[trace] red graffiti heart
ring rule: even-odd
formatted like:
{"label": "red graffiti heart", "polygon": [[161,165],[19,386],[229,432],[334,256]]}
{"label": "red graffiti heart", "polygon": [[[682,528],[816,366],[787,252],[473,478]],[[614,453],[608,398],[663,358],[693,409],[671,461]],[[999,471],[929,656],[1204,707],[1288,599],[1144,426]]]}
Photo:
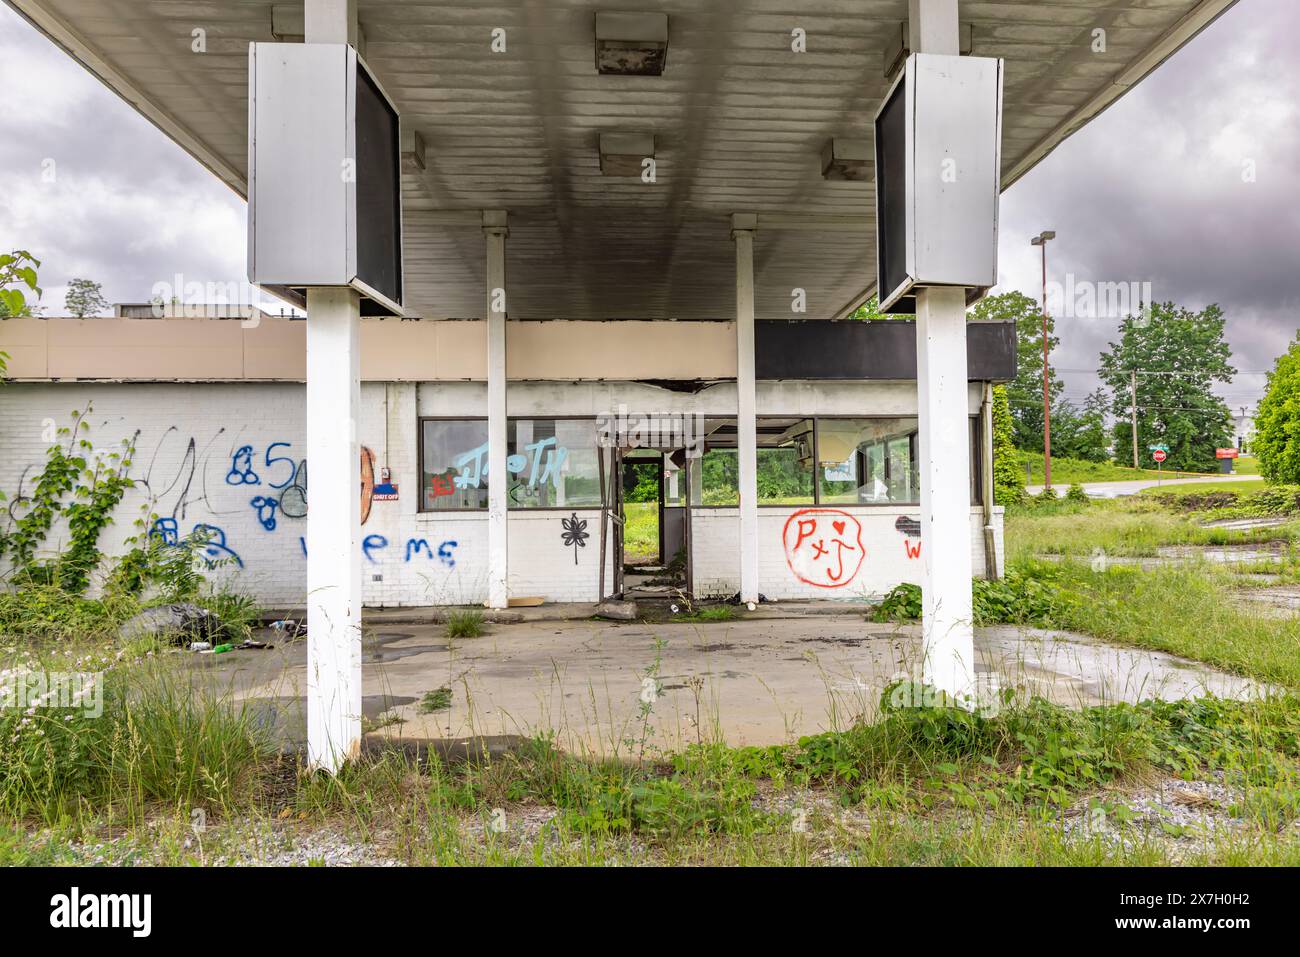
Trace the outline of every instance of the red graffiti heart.
{"label": "red graffiti heart", "polygon": [[833,521],[832,524],[837,534],[843,534],[846,524],[844,521]]}

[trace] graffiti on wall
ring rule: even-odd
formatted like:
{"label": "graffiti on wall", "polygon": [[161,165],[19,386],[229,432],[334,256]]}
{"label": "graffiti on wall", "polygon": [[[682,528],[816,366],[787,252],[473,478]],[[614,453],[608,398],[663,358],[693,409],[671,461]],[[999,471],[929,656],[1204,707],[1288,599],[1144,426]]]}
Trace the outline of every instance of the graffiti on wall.
{"label": "graffiti on wall", "polygon": [[920,522],[910,516],[899,516],[895,523],[895,528],[903,537],[904,550],[908,559],[913,560],[920,558],[922,544],[921,539],[921,527]]}
{"label": "graffiti on wall", "polygon": [[574,511],[569,519],[561,519],[562,531],[562,544],[566,547],[572,547],[574,551],[574,564],[578,565],[578,549],[585,547],[590,534],[586,530],[588,522],[584,519],[579,519]]}
{"label": "graffiti on wall", "polygon": [[[196,437],[188,437],[182,459],[174,472],[159,464],[168,445],[179,441],[180,430],[172,426],[159,439],[143,475],[135,479],[136,487],[145,494],[148,509],[155,517],[148,536],[169,545],[181,546],[183,539],[194,538],[203,543],[198,553],[207,569],[223,566],[245,567],[244,559],[228,536],[226,517],[251,513],[259,528],[271,535],[283,527],[283,520],[300,521],[306,517],[308,504],[307,459],[293,455],[293,444],[279,439],[264,446],[242,442],[226,453],[214,447],[227,430],[220,427],[200,450]],[[391,551],[388,537],[370,533],[361,542],[362,555],[370,563],[379,563],[387,554],[406,563],[423,558],[451,569],[456,565],[457,540],[444,540],[433,546],[424,539],[410,539],[403,550]],[[360,450],[360,512],[363,525],[369,518],[377,492],[374,451],[363,445]],[[240,505],[215,492],[222,489],[257,491]],[[306,537],[297,533],[295,551],[307,557]],[[196,513],[192,522],[186,515],[192,508]],[[226,507],[218,507],[216,498],[224,500]]]}
{"label": "graffiti on wall", "polygon": [[865,555],[862,539],[862,526],[857,518],[842,510],[823,508],[810,508],[794,512],[783,526],[782,541],[788,567],[800,582],[822,588],[841,588],[853,581],[862,565]]}

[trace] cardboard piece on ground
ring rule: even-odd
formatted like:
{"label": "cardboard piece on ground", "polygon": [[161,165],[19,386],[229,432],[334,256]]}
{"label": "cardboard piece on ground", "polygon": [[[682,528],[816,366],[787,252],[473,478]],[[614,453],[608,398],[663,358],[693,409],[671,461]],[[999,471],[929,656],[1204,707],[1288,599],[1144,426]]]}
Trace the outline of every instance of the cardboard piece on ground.
{"label": "cardboard piece on ground", "polygon": [[[524,597],[513,597],[508,599],[508,607],[534,607],[544,605],[545,599],[540,596],[526,596]],[[489,608],[489,603],[485,601],[482,605]]]}

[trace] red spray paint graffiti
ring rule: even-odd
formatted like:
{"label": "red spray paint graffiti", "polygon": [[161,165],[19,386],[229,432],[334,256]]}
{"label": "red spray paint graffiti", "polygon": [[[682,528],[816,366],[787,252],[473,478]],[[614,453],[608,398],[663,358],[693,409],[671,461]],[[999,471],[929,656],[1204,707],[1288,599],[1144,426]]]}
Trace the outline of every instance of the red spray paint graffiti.
{"label": "red spray paint graffiti", "polygon": [[840,509],[814,509],[799,510],[790,516],[783,529],[783,545],[788,566],[797,579],[807,584],[823,588],[840,588],[855,579],[865,557],[865,549],[862,543],[862,527],[858,519]]}

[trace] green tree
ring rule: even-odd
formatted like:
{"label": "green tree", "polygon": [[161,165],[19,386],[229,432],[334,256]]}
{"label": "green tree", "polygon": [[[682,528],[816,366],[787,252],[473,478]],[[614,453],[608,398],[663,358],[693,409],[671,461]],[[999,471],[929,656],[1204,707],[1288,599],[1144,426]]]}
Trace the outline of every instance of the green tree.
{"label": "green tree", "polygon": [[[41,290],[37,283],[37,269],[41,263],[24,250],[15,250],[6,254],[0,254],[0,318],[32,315],[32,306],[27,297],[32,292],[39,299]],[[8,354],[0,351],[0,382],[4,379],[7,369]]]}
{"label": "green tree", "polygon": [[1106,416],[1110,400],[1103,389],[1097,389],[1085,399],[1082,407],[1077,407],[1067,400],[1062,400],[1052,413],[1052,447],[1054,456],[1097,462],[1109,461],[1111,437],[1106,428]]}
{"label": "green tree", "polygon": [[992,408],[994,503],[1003,506],[1022,503],[1024,497],[1024,476],[1017,459],[1014,438],[1014,424],[1008,401],[1008,386],[994,386]]}
{"label": "green tree", "polygon": [[1112,391],[1111,413],[1115,416],[1114,437],[1117,448],[1128,449],[1131,443],[1130,408],[1130,372],[1136,370],[1138,442],[1141,454],[1149,444],[1165,444],[1170,450],[1164,467],[1188,471],[1210,471],[1215,465],[1215,449],[1227,444],[1232,433],[1232,417],[1226,403],[1212,392],[1213,382],[1229,382],[1237,371],[1230,363],[1231,351],[1224,337],[1225,320],[1221,309],[1213,304],[1196,313],[1168,302],[1151,305],[1149,315],[1128,315],[1121,321],[1119,343],[1112,342],[1101,356],[1101,378]]}
{"label": "green tree", "polygon": [[[1023,293],[1014,290],[1002,294],[984,297],[971,312],[971,318],[979,320],[1015,321],[1017,334],[1017,376],[1007,387],[1007,397],[1013,420],[1015,444],[1020,449],[1042,451],[1044,427],[1043,402],[1043,324],[1042,311],[1038,303]],[[1058,406],[1064,385],[1049,363],[1049,388],[1053,422],[1053,452],[1057,455],[1056,441]],[[1047,325],[1049,349],[1055,349],[1060,341],[1054,334],[1054,321],[1049,316]]]}
{"label": "green tree", "polygon": [[914,314],[886,314],[880,312],[878,296],[873,295],[850,316],[850,320],[866,321],[898,319],[915,319]]}
{"label": "green tree", "polygon": [[102,294],[101,284],[87,279],[74,278],[69,283],[65,300],[65,304],[69,314],[81,318],[99,313],[107,309],[109,304]]}
{"label": "green tree", "polygon": [[1251,447],[1259,460],[1261,472],[1269,482],[1300,484],[1300,333],[1297,339],[1277,360],[1273,371],[1269,374],[1266,393],[1259,405],[1255,418],[1255,436]]}

